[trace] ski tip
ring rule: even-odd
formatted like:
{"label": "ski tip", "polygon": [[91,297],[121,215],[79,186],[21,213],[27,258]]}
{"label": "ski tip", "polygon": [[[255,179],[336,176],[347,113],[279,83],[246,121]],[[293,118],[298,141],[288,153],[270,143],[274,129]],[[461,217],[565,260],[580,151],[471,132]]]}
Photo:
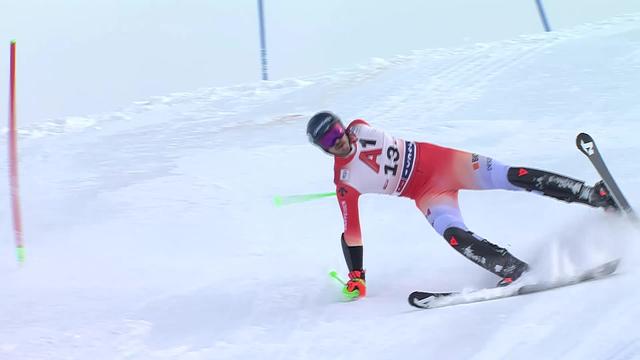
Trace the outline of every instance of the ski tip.
{"label": "ski tip", "polygon": [[420,294],[420,292],[416,291],[414,291],[409,295],[407,299],[410,306],[421,308],[416,301],[416,296]]}
{"label": "ski tip", "polygon": [[589,134],[582,132],[576,136],[576,139],[578,143],[580,140],[589,141],[593,141],[593,139]]}
{"label": "ski tip", "polygon": [[603,270],[608,274],[612,273],[616,271],[620,264],[622,259],[618,258],[617,258],[602,265]]}
{"label": "ski tip", "polygon": [[435,292],[413,291],[407,298],[410,305],[419,308],[423,309],[427,309],[432,307],[432,301],[435,299],[444,297],[456,294],[451,292]]}
{"label": "ski tip", "polygon": [[595,152],[596,146],[594,141],[592,137],[586,133],[579,133],[576,138],[576,146],[581,152],[587,156],[592,156]]}

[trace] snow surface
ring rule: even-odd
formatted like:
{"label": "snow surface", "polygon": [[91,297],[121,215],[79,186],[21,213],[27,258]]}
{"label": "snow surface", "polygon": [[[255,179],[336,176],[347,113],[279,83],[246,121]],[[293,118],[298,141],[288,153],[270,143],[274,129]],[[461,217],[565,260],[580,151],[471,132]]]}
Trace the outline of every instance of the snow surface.
{"label": "snow surface", "polygon": [[[624,260],[617,274],[607,279],[528,296],[422,311],[410,308],[405,299],[411,291],[477,289],[494,285],[497,279],[457,254],[435,233],[410,200],[379,196],[363,196],[361,210],[369,293],[365,300],[344,303],[339,289],[327,275],[330,269],[346,271],[339,242],[342,221],[336,201],[331,198],[277,208],[272,205],[272,196],[332,191],[332,159],[309,144],[304,134],[307,117],[320,109],[332,109],[347,119],[359,117],[398,136],[474,151],[513,164],[543,168],[594,182],[598,176],[573,143],[579,131],[592,133],[631,204],[638,206],[640,133],[640,14],[632,14],[563,31],[453,49],[429,49],[317,76],[172,94],[140,101],[117,113],[69,117],[21,129],[21,183],[27,256],[25,266],[16,266],[8,206],[0,220],[3,240],[0,244],[0,359],[393,359],[404,358],[461,359],[640,359],[639,231],[630,224],[600,211],[530,194],[496,191],[461,193],[461,205],[469,228],[531,262],[540,278],[555,278],[622,255]],[[0,198],[9,198],[4,186]]]}

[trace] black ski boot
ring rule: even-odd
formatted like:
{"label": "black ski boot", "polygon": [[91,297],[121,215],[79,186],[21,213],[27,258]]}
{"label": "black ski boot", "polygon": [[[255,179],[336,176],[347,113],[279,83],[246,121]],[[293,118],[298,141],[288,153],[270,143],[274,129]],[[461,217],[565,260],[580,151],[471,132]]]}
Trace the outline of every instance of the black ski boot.
{"label": "black ski boot", "polygon": [[498,287],[503,287],[509,285],[515,281],[519,278],[526,272],[529,270],[529,265],[519,260],[515,265],[514,269],[509,275],[502,278],[496,285]]}
{"label": "black ski boot", "polygon": [[609,210],[618,210],[618,208],[610,194],[610,193],[606,186],[602,180],[596,182],[592,188],[589,200],[590,204],[595,207],[601,207],[608,211]]}
{"label": "black ski boot", "polygon": [[528,168],[519,168],[513,167],[508,170],[508,181],[514,185],[522,188],[528,191],[537,192],[569,203],[574,202],[582,203],[594,207],[601,207],[607,210],[617,208],[608,190],[602,181],[597,182],[593,187],[587,185],[582,181],[546,171]]}
{"label": "black ski boot", "polygon": [[[500,247],[477,235],[470,231],[455,227],[450,227],[444,233],[444,237],[454,249],[473,262],[487,270],[502,278],[498,286],[502,286],[507,285],[519,278],[525,272],[529,269],[528,264],[520,260],[514,256],[505,249]],[[504,285],[499,285],[504,282]]]}
{"label": "black ski boot", "polygon": [[517,269],[512,276],[508,276],[501,279],[496,285],[498,287],[502,287],[507,286],[511,284],[519,278],[527,271],[529,270],[529,266],[527,264],[523,264],[525,265]]}

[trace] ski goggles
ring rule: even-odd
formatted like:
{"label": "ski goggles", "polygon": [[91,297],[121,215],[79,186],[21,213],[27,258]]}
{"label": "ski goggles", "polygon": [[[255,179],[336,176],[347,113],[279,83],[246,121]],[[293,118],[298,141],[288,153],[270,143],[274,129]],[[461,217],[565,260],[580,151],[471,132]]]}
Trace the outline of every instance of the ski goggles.
{"label": "ski goggles", "polygon": [[335,145],[337,141],[343,137],[345,133],[345,130],[341,123],[337,122],[318,140],[317,144],[324,149],[327,150]]}

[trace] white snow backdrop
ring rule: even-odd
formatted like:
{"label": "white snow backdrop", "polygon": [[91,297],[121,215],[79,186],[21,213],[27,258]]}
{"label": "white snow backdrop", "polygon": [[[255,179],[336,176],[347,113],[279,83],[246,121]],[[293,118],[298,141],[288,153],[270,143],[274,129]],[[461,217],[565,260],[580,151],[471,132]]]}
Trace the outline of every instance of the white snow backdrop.
{"label": "white snow backdrop", "polygon": [[[156,96],[114,112],[32,123],[20,130],[21,180],[27,261],[22,268],[15,264],[8,206],[1,217],[0,274],[0,359],[391,359],[413,357],[460,359],[640,359],[638,230],[603,212],[530,194],[495,191],[462,193],[460,202],[469,228],[532,263],[539,273],[553,278],[620,255],[625,261],[615,277],[555,291],[478,304],[423,311],[408,307],[405,296],[414,289],[447,290],[492,286],[497,279],[458,255],[435,233],[410,200],[370,195],[360,199],[369,294],[363,301],[345,303],[326,273],[332,269],[345,270],[339,239],[343,219],[333,198],[280,208],[272,206],[272,195],[332,191],[332,159],[308,144],[304,133],[307,117],[320,109],[332,109],[347,119],[359,117],[398,136],[478,152],[512,164],[543,168],[594,182],[598,177],[573,142],[579,131],[591,132],[631,203],[638,206],[639,141],[640,14],[632,14],[547,34],[524,36],[505,41],[419,51],[319,75]],[[8,199],[7,186],[0,188],[0,198]]]}

